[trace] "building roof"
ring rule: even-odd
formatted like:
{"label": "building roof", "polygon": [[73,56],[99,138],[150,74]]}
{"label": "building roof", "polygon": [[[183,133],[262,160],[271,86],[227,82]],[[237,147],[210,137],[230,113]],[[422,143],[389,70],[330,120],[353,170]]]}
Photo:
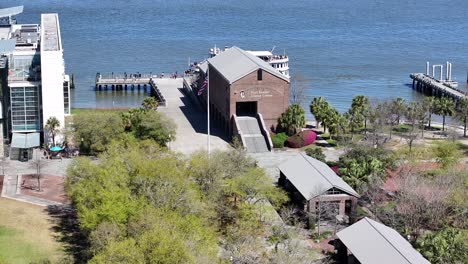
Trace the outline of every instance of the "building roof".
{"label": "building roof", "polygon": [[418,264],[420,263],[429,264],[430,262],[424,258],[421,254],[412,247],[410,243],[406,240],[395,230],[366,217],[347,228],[344,229],[337,233],[338,237],[362,264],[380,263],[381,264],[392,264],[399,263]]}
{"label": "building roof", "polygon": [[204,61],[199,64],[198,63],[198,68],[204,73],[206,73],[208,68],[208,61],[204,60],[206,61]]}
{"label": "building roof", "polygon": [[222,74],[227,81],[231,84],[245,76],[260,68],[261,69],[274,75],[288,82],[290,80],[266,62],[255,56],[239,48],[239,47],[234,46],[230,48],[212,58],[208,59],[209,64],[215,68],[218,72]]}
{"label": "building roof", "polygon": [[42,24],[41,22],[42,32],[41,43],[42,51],[57,51],[61,50],[61,44],[59,27],[58,14],[42,14]]}
{"label": "building roof", "polygon": [[23,6],[15,6],[17,7],[13,7],[0,9],[0,17],[8,17],[17,15],[23,12]]}
{"label": "building roof", "polygon": [[359,194],[333,171],[329,166],[322,162],[302,153],[297,157],[293,158],[284,163],[279,166],[280,170],[296,188],[304,198],[308,200],[320,195],[333,188],[336,188],[355,197],[359,197]]}
{"label": "building roof", "polygon": [[6,40],[0,40],[0,55],[4,54],[8,54],[14,51],[15,49],[16,44],[16,40],[14,39],[10,39]]}

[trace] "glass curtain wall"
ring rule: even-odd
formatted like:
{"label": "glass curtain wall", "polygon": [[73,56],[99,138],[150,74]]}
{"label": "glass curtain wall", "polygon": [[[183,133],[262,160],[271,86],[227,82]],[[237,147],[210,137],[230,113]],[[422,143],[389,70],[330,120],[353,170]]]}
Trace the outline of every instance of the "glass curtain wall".
{"label": "glass curtain wall", "polygon": [[41,78],[40,59],[40,55],[37,54],[33,55],[18,55],[12,56],[11,61],[10,59],[11,65],[10,63],[11,74],[9,78],[12,81],[39,81]]}
{"label": "glass curtain wall", "polygon": [[12,87],[10,95],[11,97],[11,107],[12,129],[14,131],[39,131],[41,126],[40,127],[39,106],[39,91],[38,87]]}

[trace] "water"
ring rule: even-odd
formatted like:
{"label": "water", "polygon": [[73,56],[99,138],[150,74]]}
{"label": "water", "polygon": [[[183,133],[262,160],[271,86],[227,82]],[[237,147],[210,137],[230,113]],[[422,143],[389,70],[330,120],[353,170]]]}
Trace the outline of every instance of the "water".
{"label": "water", "polygon": [[339,111],[344,111],[349,107],[352,97],[359,94],[365,94],[372,98],[402,97],[410,101],[420,97],[407,86],[410,82],[409,72],[425,72],[425,61],[441,64],[448,60],[453,63],[453,78],[465,86],[468,64],[468,0],[393,0],[343,0],[333,1],[311,0],[279,1],[226,0],[170,1],[144,0],[133,1],[113,0],[47,0],[23,1],[1,0],[0,7],[7,7],[20,4],[25,4],[25,13],[18,17],[19,23],[39,23],[40,13],[53,12],[59,13],[67,72],[75,74],[76,89],[72,95],[72,106],[80,108],[134,106],[140,104],[143,94],[123,94],[108,92],[94,92],[93,87],[96,72],[181,72],[186,69],[188,58],[200,60],[206,57],[209,49],[215,44],[219,47],[234,45],[247,49],[270,49],[276,45],[276,52],[286,51],[290,58],[291,75],[304,75],[308,83],[306,108],[313,96],[325,96]]}

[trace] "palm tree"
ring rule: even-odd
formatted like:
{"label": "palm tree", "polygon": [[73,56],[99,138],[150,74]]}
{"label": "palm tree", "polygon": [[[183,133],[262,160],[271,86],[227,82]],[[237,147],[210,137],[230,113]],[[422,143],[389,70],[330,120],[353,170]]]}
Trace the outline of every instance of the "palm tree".
{"label": "palm tree", "polygon": [[369,100],[367,96],[359,95],[355,97],[354,97],[352,101],[351,107],[348,112],[349,112],[351,120],[354,123],[351,132],[354,132],[355,129],[359,129],[362,125],[363,122],[364,124],[364,129],[368,128],[367,127],[367,118],[369,110],[370,105],[369,104]]}
{"label": "palm tree", "polygon": [[285,129],[288,135],[292,135],[298,132],[300,129],[304,127],[306,122],[305,119],[305,112],[304,110],[301,106],[297,104],[292,104],[294,105],[289,106],[287,110],[281,116],[278,121],[278,125],[282,128]]}
{"label": "palm tree", "polygon": [[445,127],[445,120],[446,116],[452,116],[454,113],[454,102],[450,99],[446,97],[441,97],[437,102],[437,107],[436,112],[438,115],[442,115],[443,119],[443,126],[442,131],[444,131]]}
{"label": "palm tree", "polygon": [[[318,129],[319,127],[320,122],[324,119],[327,112],[330,107],[329,103],[328,103],[324,97],[314,97],[314,98],[310,105],[310,111],[314,116],[316,120],[317,126]],[[326,128],[327,127],[324,127],[324,133]]]}
{"label": "palm tree", "polygon": [[468,98],[464,97],[466,98],[462,98],[459,102],[457,115],[463,123],[464,125],[464,137],[466,137],[467,128],[468,114]]}
{"label": "palm tree", "polygon": [[423,101],[424,106],[427,110],[428,114],[428,125],[429,129],[431,129],[431,125],[432,115],[433,114],[436,112],[437,106],[437,100],[435,97],[431,96],[429,97],[425,97]]}
{"label": "palm tree", "polygon": [[158,106],[158,101],[153,97],[145,97],[142,103],[142,107],[146,110],[153,110],[157,108]]}
{"label": "palm tree", "polygon": [[396,115],[397,126],[398,124],[399,126],[401,116],[405,114],[406,108],[405,100],[401,98],[398,98],[392,101],[392,111],[394,115]]}
{"label": "palm tree", "polygon": [[52,116],[47,121],[45,127],[49,132],[51,135],[53,140],[53,144],[55,147],[55,137],[58,132],[59,132],[60,122],[56,117]]}
{"label": "palm tree", "polygon": [[324,133],[327,127],[330,134],[330,138],[331,140],[332,136],[337,134],[340,123],[340,114],[335,108],[329,107],[324,114],[323,121],[322,121],[324,125]]}

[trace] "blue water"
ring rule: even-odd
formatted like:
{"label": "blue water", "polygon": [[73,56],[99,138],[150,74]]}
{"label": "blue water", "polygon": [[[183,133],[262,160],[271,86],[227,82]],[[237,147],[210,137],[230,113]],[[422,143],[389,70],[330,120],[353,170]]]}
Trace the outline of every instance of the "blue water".
{"label": "blue water", "polygon": [[146,0],[123,1],[119,0],[47,0],[23,1],[1,0],[0,7],[25,4],[25,12],[17,18],[20,23],[39,23],[40,13],[59,12],[67,73],[75,73],[76,89],[73,95],[73,107],[99,107],[130,106],[139,104],[143,95],[129,95],[125,96],[109,93],[96,94],[92,89],[96,72],[180,72],[185,70],[189,56],[192,60],[200,60],[206,57],[209,49],[214,46],[236,45],[246,49],[271,49],[274,45],[280,54],[285,50],[290,57],[291,75],[302,74],[308,83],[306,106],[313,96],[324,96],[342,112],[349,107],[352,97],[359,94],[365,94],[372,98],[402,97],[410,101],[420,96],[406,85],[410,83],[409,72],[425,72],[425,61],[441,64],[448,60],[453,63],[453,77],[465,86],[468,67],[468,0],[462,0],[337,0],[333,1],[313,0],[275,1],[229,0],[168,1]]}

